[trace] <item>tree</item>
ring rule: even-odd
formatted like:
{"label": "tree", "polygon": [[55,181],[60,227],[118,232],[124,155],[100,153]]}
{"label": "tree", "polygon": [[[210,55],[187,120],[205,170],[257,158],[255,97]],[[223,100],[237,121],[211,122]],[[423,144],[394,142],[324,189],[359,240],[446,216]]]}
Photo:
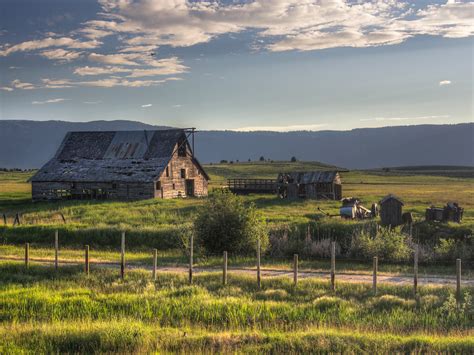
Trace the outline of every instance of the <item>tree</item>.
{"label": "tree", "polygon": [[291,162],[297,162],[297,159],[294,155],[291,159]]}
{"label": "tree", "polygon": [[220,163],[222,164],[226,164],[229,162],[226,160],[221,160]]}
{"label": "tree", "polygon": [[265,157],[263,156],[262,155],[259,159],[259,161],[264,162],[265,161]]}
{"label": "tree", "polygon": [[233,194],[227,190],[218,190],[211,193],[207,201],[200,209],[194,222],[194,228],[196,237],[196,241],[206,252],[211,254],[226,251],[236,254],[242,254],[253,253],[256,249],[258,240],[260,240],[262,250],[266,249],[269,242],[266,223],[253,204],[246,205],[242,197]]}

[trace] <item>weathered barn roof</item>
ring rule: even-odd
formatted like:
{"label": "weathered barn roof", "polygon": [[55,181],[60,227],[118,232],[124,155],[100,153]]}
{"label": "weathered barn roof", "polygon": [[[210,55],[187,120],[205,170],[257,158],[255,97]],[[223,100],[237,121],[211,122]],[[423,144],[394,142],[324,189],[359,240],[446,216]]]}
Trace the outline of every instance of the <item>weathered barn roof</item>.
{"label": "weathered barn roof", "polygon": [[[31,178],[31,182],[52,181],[105,182],[109,181],[124,182],[152,182],[158,178],[168,164],[175,150],[176,144],[188,144],[185,132],[179,129],[171,129],[169,130],[140,131],[94,132],[71,132],[67,133],[54,158],[46,164]],[[200,168],[205,176],[208,177],[197,160],[192,158]]]}
{"label": "weathered barn roof", "polygon": [[389,194],[383,198],[380,202],[380,204],[382,204],[386,202],[391,199],[393,199],[397,201],[398,201],[403,207],[404,203],[401,198],[400,198],[393,194]]}
{"label": "weathered barn roof", "polygon": [[338,171],[314,171],[312,172],[298,172],[284,173],[280,173],[278,177],[278,181],[280,181],[285,177],[290,180],[291,180],[295,183],[301,184],[322,183],[331,183],[338,179]]}

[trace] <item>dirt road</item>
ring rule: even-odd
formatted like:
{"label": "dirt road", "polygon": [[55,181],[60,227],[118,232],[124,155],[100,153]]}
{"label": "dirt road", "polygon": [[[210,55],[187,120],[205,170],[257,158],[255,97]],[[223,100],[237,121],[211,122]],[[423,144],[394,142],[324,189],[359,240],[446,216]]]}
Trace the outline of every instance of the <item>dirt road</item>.
{"label": "dirt road", "polygon": [[[423,275],[419,274],[418,283],[421,286],[425,285],[442,286],[456,286],[456,278],[443,275]],[[336,272],[336,281],[358,283],[372,283],[372,275],[365,273],[359,273],[355,272]],[[413,276],[384,273],[378,273],[377,277],[378,283],[405,285],[413,284]],[[293,277],[293,271],[268,268],[261,268],[261,278],[282,277]],[[298,274],[298,278],[312,278],[330,280],[329,272],[314,271],[308,270],[300,270]],[[156,269],[160,273],[188,273],[188,266],[163,266]],[[228,267],[228,274],[236,273],[247,275],[256,275],[256,269],[248,267]],[[90,263],[92,267],[120,268],[119,263],[91,261]],[[222,269],[215,267],[193,267],[194,274],[205,272],[222,272]],[[33,258],[29,261],[45,265],[54,263],[52,259]],[[126,268],[133,269],[140,269],[151,270],[151,266],[140,264],[128,264]],[[82,262],[74,260],[59,260],[60,264],[67,265],[82,265]],[[474,279],[461,279],[462,286],[474,287]],[[22,261],[25,259],[18,257],[0,257],[0,260]]]}

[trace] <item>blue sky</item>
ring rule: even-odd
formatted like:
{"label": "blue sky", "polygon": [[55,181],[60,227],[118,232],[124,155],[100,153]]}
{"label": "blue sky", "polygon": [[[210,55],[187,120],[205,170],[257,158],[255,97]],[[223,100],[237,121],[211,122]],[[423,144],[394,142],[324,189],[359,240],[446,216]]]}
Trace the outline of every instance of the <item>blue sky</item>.
{"label": "blue sky", "polygon": [[128,119],[159,125],[194,126],[203,129],[264,130],[343,130],[355,128],[414,124],[471,122],[473,109],[473,59],[474,1],[411,1],[275,0],[195,1],[173,0],[0,0],[0,119],[64,120],[77,121]]}

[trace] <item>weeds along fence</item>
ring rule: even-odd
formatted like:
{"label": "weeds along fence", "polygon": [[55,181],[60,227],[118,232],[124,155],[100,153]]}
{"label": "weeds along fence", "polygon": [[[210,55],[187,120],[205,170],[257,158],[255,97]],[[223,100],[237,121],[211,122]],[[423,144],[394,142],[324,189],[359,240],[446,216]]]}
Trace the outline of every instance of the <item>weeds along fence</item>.
{"label": "weeds along fence", "polygon": [[[84,245],[84,256],[83,263],[77,261],[59,260],[60,251],[59,246],[59,232],[54,233],[54,260],[36,260],[34,261],[53,262],[56,273],[59,269],[60,263],[65,264],[83,264],[84,273],[89,275],[91,262],[89,245]],[[120,259],[116,262],[96,263],[96,266],[104,266],[119,265],[120,270],[119,275],[120,279],[124,280],[127,269],[126,256],[126,232],[120,233]],[[330,289],[333,293],[337,290],[336,246],[336,242],[332,241],[329,248],[330,258],[330,267],[328,275]],[[246,269],[246,272],[255,272],[256,282],[258,288],[262,288],[262,265],[260,239],[257,243],[255,257],[255,269]],[[189,284],[193,284],[194,273],[195,269],[194,260],[194,237],[191,235],[187,244],[187,248],[188,276]],[[418,271],[419,261],[419,249],[416,245],[414,249],[412,280],[413,278],[413,293],[416,298],[418,293],[419,279]],[[298,285],[300,273],[299,266],[299,254],[294,254],[291,269],[285,270],[281,270],[283,275],[291,275],[295,288]],[[149,257],[152,262],[150,277],[153,281],[157,280],[159,265],[158,250],[154,249],[150,251]],[[456,297],[459,302],[462,298],[461,289],[461,281],[462,259],[455,259],[456,270],[455,274],[456,280]],[[372,260],[372,284],[373,294],[377,296],[379,261],[378,257],[374,256]],[[229,285],[228,275],[229,271],[228,262],[228,252],[224,251],[222,255],[222,281],[223,285]],[[27,270],[30,266],[31,258],[30,243],[25,243],[24,256],[24,265]],[[311,271],[305,270],[305,275],[311,277]],[[242,271],[242,268],[234,268],[235,271]],[[216,271],[215,268],[208,270]]]}
{"label": "weeds along fence", "polygon": [[[336,241],[336,253],[338,258],[350,261],[371,261],[375,255],[385,263],[409,262],[415,242],[419,245],[419,265],[442,264],[450,265],[453,259],[474,260],[474,239],[472,230],[468,228],[426,224],[415,225],[413,237],[407,238],[407,230],[398,228],[392,234],[383,232],[374,221],[351,223],[328,221],[294,224],[273,225],[270,229],[270,246],[264,253],[273,258],[289,258],[298,253],[300,257],[323,260],[330,257],[329,249],[331,241]],[[125,230],[127,234],[127,246],[136,249],[148,249],[169,250],[182,248],[181,224],[168,224],[150,227],[124,225],[110,226],[86,226],[79,224],[61,224],[31,225],[23,223],[19,225],[0,225],[0,244],[22,245],[27,242],[36,245],[50,246],[54,241],[54,234],[57,229],[61,236],[61,245],[80,248],[87,244],[94,249],[106,249],[120,244],[121,231]],[[380,237],[374,239],[378,232]]]}

